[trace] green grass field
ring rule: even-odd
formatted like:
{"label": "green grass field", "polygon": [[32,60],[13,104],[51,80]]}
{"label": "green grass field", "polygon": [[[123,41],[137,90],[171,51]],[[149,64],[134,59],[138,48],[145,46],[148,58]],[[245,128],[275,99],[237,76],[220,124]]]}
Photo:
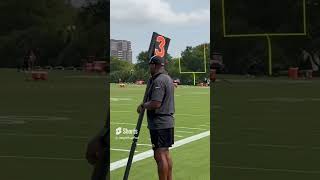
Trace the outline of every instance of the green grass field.
{"label": "green grass field", "polygon": [[49,72],[49,80],[41,82],[25,81],[25,75],[14,70],[0,69],[0,76],[0,143],[0,180],[68,180],[72,179],[77,180],[88,180],[92,170],[84,158],[87,141],[102,128],[105,119],[106,113],[106,105],[107,89],[106,78],[102,76],[88,75],[81,72],[61,71]]}
{"label": "green grass field", "polygon": [[[214,179],[225,180],[257,180],[282,179],[299,180],[304,179],[311,180],[320,178],[320,127],[318,110],[320,106],[320,79],[306,80],[289,80],[285,78],[255,78],[249,79],[237,76],[225,76],[232,84],[221,81],[216,82],[211,89],[211,99],[214,103],[211,123],[213,130],[211,134],[213,142],[212,146],[213,158],[211,175]],[[106,98],[106,78],[101,76],[89,75],[78,72],[58,71],[49,73],[49,80],[44,82],[25,81],[24,74],[11,70],[1,69],[0,74],[1,89],[0,98],[0,179],[9,180],[25,180],[88,179],[92,170],[83,157],[88,139],[100,129],[105,118]],[[123,134],[116,136],[115,129],[119,127],[130,129],[134,129],[138,115],[134,112],[141,99],[145,87],[131,86],[124,88],[120,88],[113,84],[111,90],[111,163],[127,158],[132,140],[132,135]],[[209,89],[182,86],[176,89],[176,142],[209,130]],[[174,179],[209,180],[209,136],[186,144],[171,150],[174,162]],[[152,179],[157,179],[156,166],[153,158],[149,157],[133,164],[130,176],[132,180],[145,178]],[[148,132],[145,119],[136,154],[151,150]],[[124,167],[111,171],[111,179],[122,179]]]}
{"label": "green grass field", "polygon": [[316,180],[320,179],[320,120],[319,116],[320,100],[320,79],[306,80],[290,80],[286,77],[280,78],[258,78],[248,79],[237,76],[225,76],[232,84],[221,81],[216,82],[211,89],[211,99],[214,105],[212,110],[212,146],[213,150],[212,175],[214,180],[268,180],[272,179],[281,180],[287,179],[294,180]]}
{"label": "green grass field", "polygon": [[[120,127],[130,130],[134,129],[137,121],[138,115],[136,112],[136,107],[142,100],[145,88],[145,86],[128,85],[126,88],[121,88],[112,83],[111,88],[111,164],[123,159],[128,157],[133,135],[123,133],[116,135],[116,129]],[[210,97],[209,88],[205,88],[186,86],[181,86],[175,89],[175,101],[176,105],[175,124],[175,142],[210,130],[209,108],[210,104]],[[208,180],[210,177],[210,136],[207,136],[200,139],[183,145],[171,150],[173,158],[173,163],[174,179],[179,180]],[[133,164],[130,173],[129,180],[138,180],[143,179],[154,180],[158,179],[156,165],[153,156],[134,163]],[[139,139],[135,155],[151,150],[151,143],[149,137],[149,132],[146,126],[147,122],[145,117]],[[121,167],[111,171],[111,180],[121,180],[124,173],[125,167]]]}

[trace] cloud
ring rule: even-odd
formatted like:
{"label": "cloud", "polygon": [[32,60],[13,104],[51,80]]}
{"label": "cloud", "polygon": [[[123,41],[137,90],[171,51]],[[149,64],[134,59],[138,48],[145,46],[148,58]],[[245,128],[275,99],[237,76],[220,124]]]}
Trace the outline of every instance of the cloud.
{"label": "cloud", "polygon": [[125,23],[130,24],[140,23],[146,24],[155,23],[167,25],[186,25],[193,24],[210,23],[210,12],[209,7],[206,9],[200,9],[187,12],[176,12],[169,3],[163,0],[111,0],[110,3],[111,4],[110,9],[110,15],[112,24],[121,24]]}

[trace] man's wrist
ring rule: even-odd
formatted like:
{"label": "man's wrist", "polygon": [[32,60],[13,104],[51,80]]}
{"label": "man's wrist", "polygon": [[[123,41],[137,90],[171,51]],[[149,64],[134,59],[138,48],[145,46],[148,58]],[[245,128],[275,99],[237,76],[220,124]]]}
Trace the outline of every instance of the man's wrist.
{"label": "man's wrist", "polygon": [[144,109],[145,109],[145,103],[143,103],[139,106]]}

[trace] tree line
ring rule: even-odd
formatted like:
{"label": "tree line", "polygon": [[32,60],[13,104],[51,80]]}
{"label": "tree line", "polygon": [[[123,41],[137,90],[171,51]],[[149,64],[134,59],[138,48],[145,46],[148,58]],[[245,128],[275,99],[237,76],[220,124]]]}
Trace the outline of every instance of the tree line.
{"label": "tree line", "polygon": [[107,40],[106,35],[107,29],[106,22],[108,5],[106,0],[88,0],[84,6],[80,7],[75,7],[66,0],[30,0],[26,1],[12,0],[4,0],[0,2],[0,16],[3,17],[0,23],[0,67],[14,67],[21,66],[23,59],[27,52],[33,50],[37,58],[36,65],[42,66],[46,65],[57,66],[81,66],[81,60],[88,56],[105,57],[107,48],[106,45]]}
{"label": "tree line", "polygon": [[[193,84],[193,74],[186,74],[180,73],[180,69],[182,72],[202,72],[206,71],[206,73],[196,75],[196,81],[201,82],[209,76],[209,54],[210,44],[202,44],[194,47],[188,46],[181,54],[180,61],[180,65],[181,69],[179,67],[179,58],[173,57],[169,54],[167,55],[166,60],[165,68],[169,75],[174,79],[179,79],[182,84]],[[114,57],[110,57],[110,82],[117,82],[120,80],[124,82],[133,83],[138,80],[142,80],[147,81],[150,76],[149,71],[148,59],[148,55],[147,51],[143,51],[138,54],[136,64],[132,64],[126,61],[121,60]],[[205,67],[204,63],[206,59],[206,70],[203,68]]]}

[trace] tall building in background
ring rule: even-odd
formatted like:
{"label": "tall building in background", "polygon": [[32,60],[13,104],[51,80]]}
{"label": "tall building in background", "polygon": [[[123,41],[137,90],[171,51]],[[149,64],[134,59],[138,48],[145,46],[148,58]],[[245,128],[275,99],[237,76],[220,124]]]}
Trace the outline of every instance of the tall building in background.
{"label": "tall building in background", "polygon": [[121,60],[127,61],[131,63],[132,63],[132,57],[131,42],[126,40],[117,40],[111,39],[110,42],[110,55],[116,57]]}

